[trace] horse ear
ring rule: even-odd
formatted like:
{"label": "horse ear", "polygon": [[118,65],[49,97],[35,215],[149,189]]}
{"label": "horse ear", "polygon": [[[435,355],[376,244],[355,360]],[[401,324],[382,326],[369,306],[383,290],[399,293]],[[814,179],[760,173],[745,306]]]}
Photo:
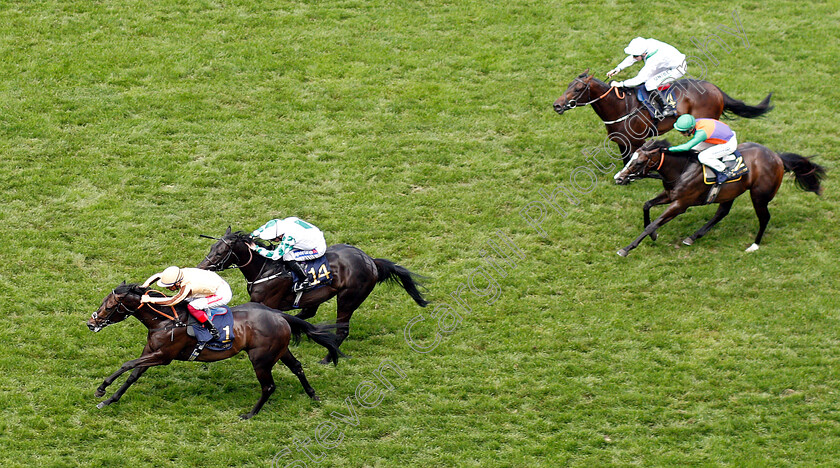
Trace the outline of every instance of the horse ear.
{"label": "horse ear", "polygon": [[121,286],[126,284],[126,282],[124,279],[121,284]]}
{"label": "horse ear", "polygon": [[229,235],[231,232],[231,226],[228,226],[227,231],[226,229],[225,235]]}

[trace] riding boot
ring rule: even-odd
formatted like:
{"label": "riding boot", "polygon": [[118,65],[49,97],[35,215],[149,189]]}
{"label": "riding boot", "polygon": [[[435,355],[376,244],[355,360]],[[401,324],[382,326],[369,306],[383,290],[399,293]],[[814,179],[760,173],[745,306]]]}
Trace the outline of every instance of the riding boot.
{"label": "riding boot", "polygon": [[213,338],[213,339],[220,340],[220,333],[210,320],[208,319],[207,321],[202,324],[211,334]]}
{"label": "riding boot", "polygon": [[294,260],[289,261],[283,261],[289,270],[297,274],[300,279],[298,283],[295,284],[293,288],[294,292],[298,292],[303,291],[307,289],[311,286],[308,280],[308,276],[299,263]]}
{"label": "riding boot", "polygon": [[661,121],[665,116],[665,105],[660,92],[656,90],[649,95],[649,99],[654,109],[654,118]]}
{"label": "riding boot", "polygon": [[716,171],[716,184],[722,184],[724,183],[731,178],[731,176],[728,170],[725,170],[721,171]]}

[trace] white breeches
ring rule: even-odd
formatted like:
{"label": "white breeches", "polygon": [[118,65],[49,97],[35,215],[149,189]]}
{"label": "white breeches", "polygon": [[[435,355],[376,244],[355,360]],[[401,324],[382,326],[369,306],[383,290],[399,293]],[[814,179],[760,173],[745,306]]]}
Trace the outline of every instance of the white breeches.
{"label": "white breeches", "polygon": [[315,238],[302,240],[295,244],[292,250],[283,255],[283,260],[287,261],[296,260],[294,261],[311,260],[323,256],[326,250],[326,243],[323,234]]}
{"label": "white breeches", "polygon": [[684,75],[687,67],[686,62],[684,62],[676,67],[661,72],[646,80],[645,87],[647,91],[652,91],[656,89],[661,85],[675,81]]}
{"label": "white breeches", "polygon": [[698,159],[701,163],[710,167],[719,172],[723,171],[726,167],[725,165],[721,160],[722,158],[731,154],[736,150],[738,145],[736,136],[735,135],[726,143],[713,145],[699,152]]}
{"label": "white breeches", "polygon": [[192,299],[189,302],[191,306],[197,309],[204,310],[225,305],[232,299],[232,292],[230,287],[226,282],[223,285],[219,287],[215,294],[204,297]]}

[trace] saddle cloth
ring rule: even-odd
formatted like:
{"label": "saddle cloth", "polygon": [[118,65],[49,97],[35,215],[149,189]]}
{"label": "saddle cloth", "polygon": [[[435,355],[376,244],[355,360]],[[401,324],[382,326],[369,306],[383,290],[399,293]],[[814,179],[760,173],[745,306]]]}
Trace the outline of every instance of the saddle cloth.
{"label": "saddle cloth", "polygon": [[[741,154],[737,149],[734,153],[727,156],[722,159],[722,162],[726,165],[726,169],[732,172],[736,176],[724,183],[730,183],[738,181],[746,174],[748,173],[748,168]],[[707,166],[703,165],[704,177],[704,183],[708,185],[712,185],[716,183],[716,174],[714,170]]]}
{"label": "saddle cloth", "polygon": [[187,331],[188,335],[194,337],[200,342],[206,342],[206,348],[217,351],[222,351],[230,349],[234,340],[234,323],[233,316],[228,306],[224,306],[215,308],[204,310],[210,320],[220,333],[220,340],[212,339],[211,333],[191,315],[189,315]]}
{"label": "saddle cloth", "polygon": [[[307,274],[307,278],[312,286],[310,290],[313,290],[327,285],[332,282],[333,276],[329,263],[325,255],[324,255],[315,259],[298,262],[301,264],[302,268]],[[295,283],[300,283],[303,279],[298,277],[297,273],[293,272],[292,273]]]}

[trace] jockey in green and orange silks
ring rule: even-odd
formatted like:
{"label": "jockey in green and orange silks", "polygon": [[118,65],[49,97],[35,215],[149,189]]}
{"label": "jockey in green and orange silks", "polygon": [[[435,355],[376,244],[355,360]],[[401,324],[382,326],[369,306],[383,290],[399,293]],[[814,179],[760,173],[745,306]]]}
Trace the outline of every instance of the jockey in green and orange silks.
{"label": "jockey in green and orange silks", "polygon": [[686,151],[694,149],[698,151],[698,159],[701,163],[710,167],[718,173],[716,182],[721,183],[732,177],[721,160],[722,158],[731,154],[736,150],[738,145],[735,132],[726,124],[717,120],[705,118],[696,119],[689,114],[684,114],[677,119],[674,128],[681,133],[692,137],[688,142],[667,149],[674,152]]}

